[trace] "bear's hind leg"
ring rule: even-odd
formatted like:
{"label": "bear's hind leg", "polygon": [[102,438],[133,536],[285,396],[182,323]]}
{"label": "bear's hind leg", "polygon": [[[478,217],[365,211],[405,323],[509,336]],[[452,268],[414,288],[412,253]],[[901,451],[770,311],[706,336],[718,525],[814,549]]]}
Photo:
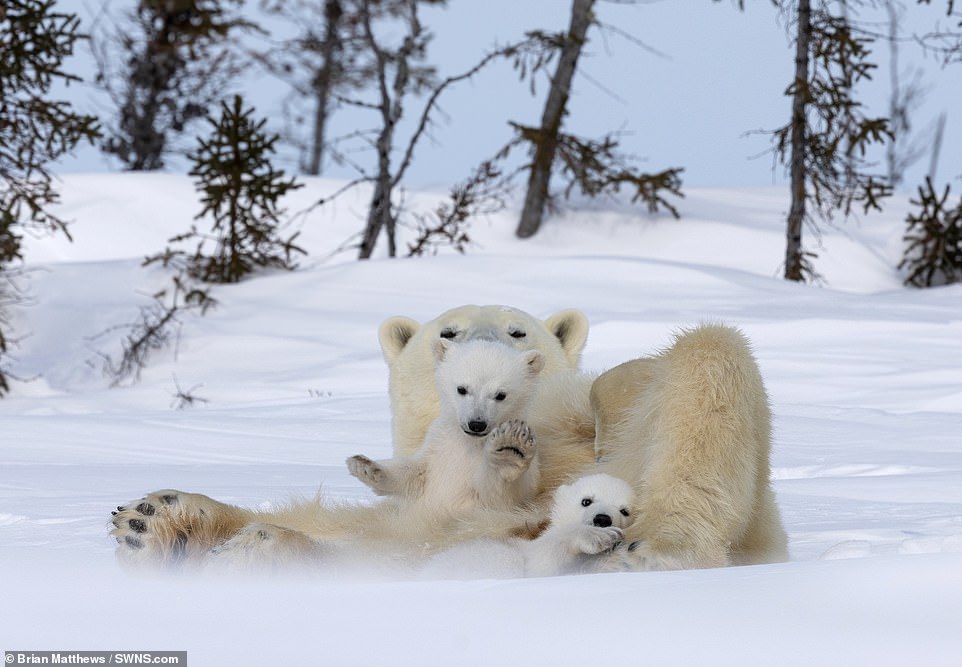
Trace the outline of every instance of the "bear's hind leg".
{"label": "bear's hind leg", "polygon": [[123,565],[136,566],[175,567],[203,561],[211,548],[227,540],[251,520],[253,513],[241,508],[218,502],[206,496],[171,490],[157,491],[118,507],[112,514],[112,528],[110,533],[117,542],[116,555]]}
{"label": "bear's hind leg", "polygon": [[321,553],[320,545],[299,531],[265,523],[251,523],[244,527],[227,541],[211,550],[207,566],[222,572],[290,572],[316,562]]}

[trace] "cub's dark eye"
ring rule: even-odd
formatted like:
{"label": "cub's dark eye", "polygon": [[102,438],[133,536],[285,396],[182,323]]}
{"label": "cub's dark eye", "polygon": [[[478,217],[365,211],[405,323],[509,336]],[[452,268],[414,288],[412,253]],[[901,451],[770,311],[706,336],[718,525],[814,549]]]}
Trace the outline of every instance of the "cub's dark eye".
{"label": "cub's dark eye", "polygon": [[497,401],[504,401],[506,398],[506,393],[504,392],[498,392],[493,398]]}
{"label": "cub's dark eye", "polygon": [[628,517],[629,515],[630,514],[628,509],[624,508],[623,507],[620,511],[620,512],[623,516]]}
{"label": "cub's dark eye", "polygon": [[453,339],[457,336],[458,332],[456,329],[449,327],[443,329],[440,333],[440,337],[446,339]]}
{"label": "cub's dark eye", "polygon": [[594,501],[590,498],[587,497],[582,499],[581,503],[583,507],[587,507],[591,505]]}
{"label": "cub's dark eye", "polygon": [[467,395],[467,388],[463,386],[458,386],[457,389],[457,393],[460,395]]}
{"label": "cub's dark eye", "polygon": [[527,333],[523,330],[513,329],[508,332],[511,337],[517,339],[525,338]]}

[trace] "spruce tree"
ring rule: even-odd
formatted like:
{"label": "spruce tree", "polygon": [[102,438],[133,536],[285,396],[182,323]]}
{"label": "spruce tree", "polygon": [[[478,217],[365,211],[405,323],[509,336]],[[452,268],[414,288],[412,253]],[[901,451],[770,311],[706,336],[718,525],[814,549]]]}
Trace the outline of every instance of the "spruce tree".
{"label": "spruce tree", "polygon": [[947,184],[941,195],[935,192],[930,179],[926,178],[925,185],[919,187],[918,199],[910,201],[920,209],[907,217],[908,226],[904,239],[907,243],[904,255],[898,267],[909,271],[904,284],[918,287],[927,287],[962,282],[962,198],[955,207],[947,206],[950,188]]}
{"label": "spruce tree", "polygon": [[[190,232],[175,238],[171,242],[198,240],[195,252],[186,256],[186,270],[190,277],[207,283],[235,283],[259,268],[269,267],[287,269],[295,268],[293,256],[305,251],[294,244],[297,233],[283,239],[279,232],[284,213],[278,202],[285,194],[303,186],[292,179],[286,179],[283,170],[275,170],[271,162],[278,136],[265,134],[266,119],[255,120],[253,108],[245,109],[241,96],[235,96],[231,103],[222,102],[220,119],[207,118],[213,127],[209,138],[199,138],[197,149],[188,155],[194,165],[190,173],[202,198],[203,208],[195,220],[209,219],[212,223],[211,232],[202,233],[194,226]],[[182,252],[168,250],[166,254],[147,260],[168,262]],[[208,254],[207,242],[214,243],[213,253]]]}
{"label": "spruce tree", "polygon": [[887,180],[868,173],[867,149],[892,139],[888,119],[867,117],[853,92],[856,84],[870,79],[875,66],[869,60],[872,37],[857,29],[844,17],[831,14],[826,2],[798,0],[795,15],[796,26],[795,77],[785,94],[792,98],[791,120],[773,133],[776,155],[790,169],[791,205],[787,220],[785,266],[785,279],[797,281],[819,278],[811,262],[815,254],[802,248],[802,230],[806,223],[817,230],[817,221],[831,222],[838,213],[848,217],[856,203],[866,211],[880,208],[880,200],[892,192]]}
{"label": "spruce tree", "polygon": [[[67,223],[48,209],[60,199],[53,186],[49,165],[84,141],[94,141],[99,135],[97,120],[92,116],[75,113],[68,102],[49,99],[49,93],[56,82],[78,82],[79,78],[66,72],[62,66],[64,59],[71,55],[76,41],[84,37],[78,33],[79,20],[75,15],[54,11],[55,0],[5,0],[0,7],[0,308],[18,300],[18,293],[9,276],[10,265],[21,258],[21,240],[23,230],[67,232]],[[3,369],[3,358],[8,351],[9,338],[3,330],[7,322],[0,311],[0,395],[10,390]]]}

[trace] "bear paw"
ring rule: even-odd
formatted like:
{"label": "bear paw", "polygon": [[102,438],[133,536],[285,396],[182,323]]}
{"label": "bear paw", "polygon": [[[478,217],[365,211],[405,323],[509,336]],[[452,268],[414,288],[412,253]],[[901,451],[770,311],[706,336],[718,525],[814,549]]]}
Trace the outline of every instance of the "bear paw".
{"label": "bear paw", "polygon": [[577,537],[576,544],[577,551],[583,554],[594,555],[613,550],[623,539],[623,533],[622,529],[615,527],[584,526],[584,530],[580,531]]}
{"label": "bear paw", "polygon": [[190,531],[178,528],[176,517],[184,511],[180,491],[164,490],[149,494],[142,498],[121,506],[111,513],[113,527],[110,533],[117,542],[117,557],[126,564],[147,563],[176,566],[186,557]]}
{"label": "bear paw", "polygon": [[168,567],[177,567],[188,561],[203,561],[211,547],[223,542],[251,520],[251,513],[243,509],[221,503],[201,494],[186,493],[173,490],[155,491],[118,508],[112,514],[110,533],[117,542],[117,557],[123,564],[136,566],[145,565]]}
{"label": "bear paw", "polygon": [[512,420],[501,424],[489,433],[485,442],[485,449],[490,461],[502,474],[507,479],[515,479],[523,473],[530,465],[535,453],[535,442],[534,437],[526,423],[519,420]]}
{"label": "bear paw", "polygon": [[643,540],[619,545],[595,564],[594,571],[603,572],[621,572],[658,571],[688,569],[696,566],[694,561],[688,557],[662,552],[654,549]]}
{"label": "bear paw", "polygon": [[363,455],[356,455],[346,459],[346,464],[348,469],[351,474],[370,488],[378,495],[386,495],[388,491],[385,486],[387,479],[386,471],[376,462]]}

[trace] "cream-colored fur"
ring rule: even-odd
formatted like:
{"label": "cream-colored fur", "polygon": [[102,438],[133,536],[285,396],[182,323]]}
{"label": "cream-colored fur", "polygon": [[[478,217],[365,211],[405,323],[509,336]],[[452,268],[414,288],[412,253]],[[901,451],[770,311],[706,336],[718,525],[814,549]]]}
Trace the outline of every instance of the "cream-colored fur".
{"label": "cream-colored fur", "polygon": [[681,569],[783,561],[787,559],[786,539],[770,484],[770,414],[766,390],[746,337],[736,330],[719,324],[706,324],[677,334],[674,344],[657,356],[627,362],[597,378],[590,397],[602,418],[598,469],[631,480],[642,500],[638,520],[626,533],[626,544],[634,541],[634,549],[622,553],[628,569]]}
{"label": "cream-colored fur", "polygon": [[[538,349],[546,363],[526,419],[538,445],[541,498],[566,482],[585,474],[603,471],[632,483],[639,499],[639,519],[627,530],[625,542],[607,560],[608,569],[655,569],[708,567],[781,561],[787,558],[786,538],[770,484],[770,415],[766,391],[746,337],[731,327],[711,323],[680,332],[672,345],[659,354],[630,361],[595,377],[575,370],[587,334],[587,322],[578,311],[566,311],[542,321],[511,308],[470,306],[453,310],[422,326],[407,318],[390,318],[380,329],[381,344],[390,370],[396,456],[413,455],[440,407],[434,381],[433,342],[439,338],[497,340],[521,349]],[[373,505],[331,505],[321,499],[269,513],[250,512],[192,494],[161,492],[121,507],[112,520],[120,558],[134,562],[169,562],[203,560],[207,550],[237,535],[245,523],[260,523],[290,529],[314,542],[362,535],[423,557],[426,543],[436,550],[476,537],[534,536],[547,514],[534,509],[480,510],[460,518],[438,508],[412,510],[394,500]],[[282,531],[277,540],[294,554],[303,553],[302,541]],[[178,499],[148,514],[140,506],[155,507],[164,494]]]}
{"label": "cream-colored fur", "polygon": [[481,340],[453,343],[440,339],[433,343],[436,361],[436,385],[440,398],[440,413],[428,428],[424,443],[418,453],[375,462],[363,456],[353,456],[347,462],[350,472],[380,495],[398,496],[445,512],[468,513],[480,507],[498,510],[510,510],[533,503],[539,487],[539,456],[529,429],[523,422],[532,397],[537,390],[537,378],[544,366],[544,355],[536,350],[519,352],[500,343]]}
{"label": "cream-colored fur", "polygon": [[593,474],[578,479],[556,489],[548,528],[534,540],[515,538],[498,540],[483,539],[466,542],[435,555],[421,571],[420,576],[426,579],[539,577],[591,572],[603,567],[601,555],[622,541],[625,529],[635,518],[636,499],[632,486],[623,480],[606,474]]}
{"label": "cream-colored fur", "polygon": [[543,321],[515,308],[496,305],[479,306],[467,305],[447,311],[434,320],[421,324],[410,318],[400,316],[387,319],[379,327],[379,339],[384,357],[389,367],[389,388],[391,400],[394,454],[404,456],[411,455],[421,447],[427,429],[439,413],[439,399],[434,384],[434,360],[432,349],[434,341],[442,339],[458,342],[474,339],[498,341],[519,350],[539,350],[544,356],[546,376],[561,371],[576,369],[587,337],[588,322],[584,314],[576,310],[561,311]]}

